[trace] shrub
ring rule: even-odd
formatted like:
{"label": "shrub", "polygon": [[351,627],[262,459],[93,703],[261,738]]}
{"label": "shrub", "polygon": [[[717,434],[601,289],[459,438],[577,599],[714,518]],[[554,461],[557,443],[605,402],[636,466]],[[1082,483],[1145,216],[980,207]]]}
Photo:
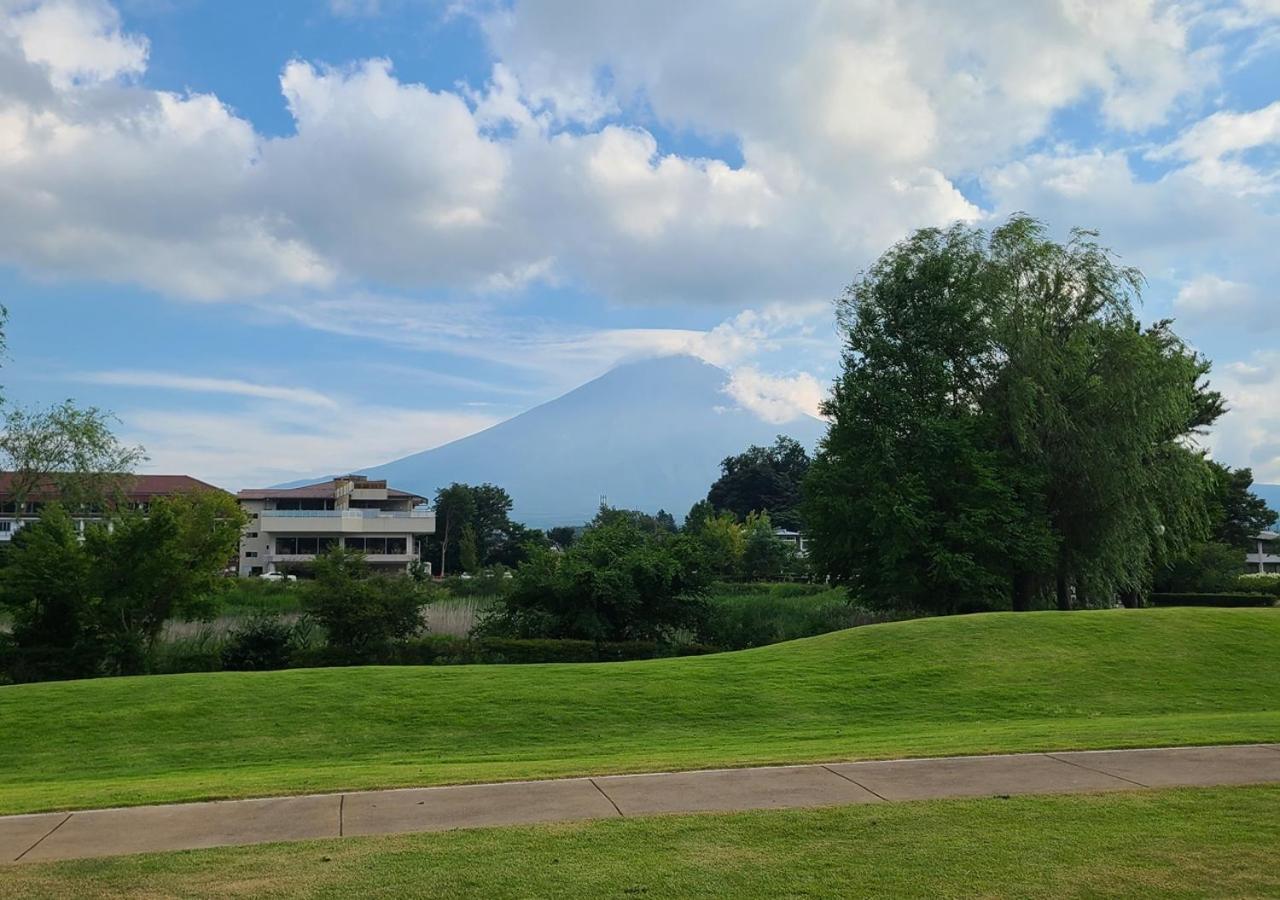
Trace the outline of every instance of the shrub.
{"label": "shrub", "polygon": [[276,616],[259,615],[252,618],[230,633],[220,652],[222,669],[234,671],[254,671],[282,669],[288,667],[294,646],[294,628]]}
{"label": "shrub", "polygon": [[538,550],[517,571],[513,588],[477,626],[477,633],[488,636],[524,638],[567,638],[592,641],[669,640],[676,632],[696,627],[705,613],[704,594],[709,578],[700,546],[690,537],[646,530],[625,515],[605,517],[603,513],[566,552]]}
{"label": "shrub", "polygon": [[[820,594],[789,594],[784,591],[745,591],[739,594],[712,596],[708,618],[698,636],[705,642],[727,650],[733,650],[765,645],[898,618],[905,615],[870,611],[851,603],[843,591],[827,588]],[[770,587],[786,588],[790,585],[777,585]]]}
{"label": "shrub", "polygon": [[1280,573],[1254,573],[1239,576],[1236,580],[1234,587],[1236,592],[1255,593],[1261,593],[1280,596]]}
{"label": "shrub", "polygon": [[353,660],[374,658],[380,648],[393,641],[411,637],[423,631],[422,607],[430,600],[430,589],[408,577],[372,575],[362,555],[336,548],[315,560],[316,579],[305,586],[303,607],[324,628],[329,645]]}
{"label": "shrub", "polygon": [[1150,605],[1159,607],[1176,606],[1225,607],[1261,607],[1272,606],[1277,602],[1277,598],[1267,594],[1245,593],[1155,593],[1150,596]]}

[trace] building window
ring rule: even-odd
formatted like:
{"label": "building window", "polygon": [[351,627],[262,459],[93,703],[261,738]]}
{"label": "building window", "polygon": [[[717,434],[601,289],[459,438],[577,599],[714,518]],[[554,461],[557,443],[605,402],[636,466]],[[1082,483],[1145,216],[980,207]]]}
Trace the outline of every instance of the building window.
{"label": "building window", "polygon": [[258,532],[248,532],[243,536],[247,539],[255,539],[259,537]]}
{"label": "building window", "polygon": [[8,521],[0,521],[0,532],[10,532],[12,529],[12,522]]}
{"label": "building window", "polygon": [[245,551],[245,558],[258,558],[258,551]]}
{"label": "building window", "polygon": [[253,566],[250,570],[250,576],[260,576],[263,572],[263,566]]}

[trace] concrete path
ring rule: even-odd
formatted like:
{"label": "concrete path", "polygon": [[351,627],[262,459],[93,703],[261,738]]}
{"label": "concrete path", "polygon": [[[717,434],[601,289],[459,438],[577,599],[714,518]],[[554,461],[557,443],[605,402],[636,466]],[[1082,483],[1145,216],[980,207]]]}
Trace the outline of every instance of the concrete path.
{"label": "concrete path", "polygon": [[537,781],[212,802],[0,817],[0,863],[29,862],[272,842],[672,813],[786,808],[1000,795],[1130,790],[1147,787],[1204,786],[1280,782],[1280,744],[1049,753],[790,766]]}

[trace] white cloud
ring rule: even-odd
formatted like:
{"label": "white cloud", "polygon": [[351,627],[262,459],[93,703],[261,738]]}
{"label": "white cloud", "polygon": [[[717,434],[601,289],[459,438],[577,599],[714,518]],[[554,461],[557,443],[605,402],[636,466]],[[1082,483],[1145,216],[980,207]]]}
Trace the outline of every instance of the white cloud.
{"label": "white cloud", "polygon": [[56,85],[64,88],[76,83],[105,81],[124,75],[138,75],[144,71],[148,54],[148,42],[144,37],[121,33],[119,16],[115,9],[102,0],[55,0],[39,3],[32,1],[0,4],[0,12],[8,12],[10,18],[7,30],[16,37],[26,59],[31,62],[48,68]]}
{"label": "white cloud", "polygon": [[734,370],[724,390],[739,406],[774,424],[783,424],[804,415],[819,416],[819,406],[825,395],[824,387],[815,377],[807,373],[780,376],[768,375],[751,366],[745,366]]}
{"label": "white cloud", "polygon": [[1252,355],[1247,361],[1240,361],[1220,367],[1215,374],[1214,385],[1227,399],[1230,410],[1218,423],[1208,441],[1209,447],[1215,457],[1233,466],[1252,467],[1255,480],[1262,482],[1280,482],[1280,363],[1280,351],[1262,351]]}
{"label": "white cloud", "polygon": [[[265,486],[310,475],[323,476],[377,464],[440,445],[495,424],[496,417],[473,411],[440,411],[379,407],[355,402],[343,405],[337,413],[320,415],[281,403],[234,413],[143,409],[123,410],[120,416],[125,425],[124,439],[143,443],[150,458],[147,469],[154,472],[191,473],[230,490]],[[352,429],[350,422],[358,420],[362,426]]]}
{"label": "white cloud", "polygon": [[163,372],[127,370],[116,370],[84,373],[73,379],[87,383],[148,388],[160,390],[219,394],[284,401],[305,406],[334,409],[338,403],[325,395],[311,389],[259,384],[236,379],[194,376]]}
{"label": "white cloud", "polygon": [[[1251,285],[1229,280],[1210,274],[1196,277],[1183,285],[1176,296],[1173,305],[1175,314],[1194,321],[1217,317],[1241,317],[1263,312],[1257,292]],[[1251,323],[1244,321],[1240,323],[1252,328],[1270,327],[1273,323],[1258,318]]]}

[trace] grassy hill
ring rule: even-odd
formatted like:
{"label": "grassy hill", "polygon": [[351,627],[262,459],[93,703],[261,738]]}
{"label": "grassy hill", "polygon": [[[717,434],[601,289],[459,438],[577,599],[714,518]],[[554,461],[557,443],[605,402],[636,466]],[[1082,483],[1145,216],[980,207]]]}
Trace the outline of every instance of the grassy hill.
{"label": "grassy hill", "polygon": [[1280,610],[1168,609],[1072,613],[995,614],[892,623],[730,654],[621,664],[343,669],[167,676],[0,687],[0,813],[296,792],[782,762],[1030,750],[1280,740]]}

